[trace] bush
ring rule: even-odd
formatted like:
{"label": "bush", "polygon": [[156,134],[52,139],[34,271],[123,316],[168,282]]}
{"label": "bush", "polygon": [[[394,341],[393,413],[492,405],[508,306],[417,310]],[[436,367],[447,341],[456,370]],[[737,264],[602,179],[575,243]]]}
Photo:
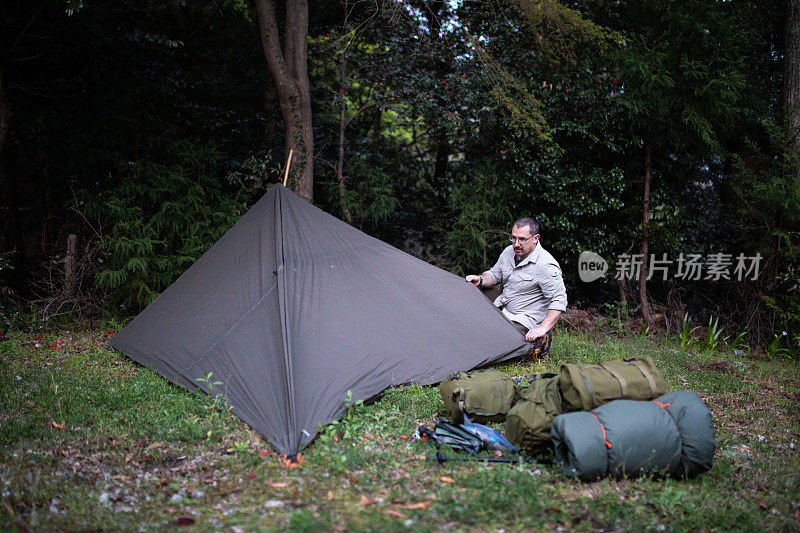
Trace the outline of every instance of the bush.
{"label": "bush", "polygon": [[86,213],[100,220],[104,231],[101,241],[106,262],[95,278],[95,286],[105,293],[108,303],[129,312],[137,312],[151,302],[233,225],[245,209],[237,195],[225,190],[225,181],[214,175],[222,156],[215,146],[179,142],[174,147],[175,162],[169,166],[151,161],[132,162],[122,182],[87,203]]}
{"label": "bush", "polygon": [[756,342],[766,346],[768,353],[782,354],[795,358],[800,357],[800,321],[800,214],[800,185],[794,177],[798,156],[785,129],[770,121],[764,121],[763,125],[770,141],[770,146],[764,149],[754,144],[749,145],[754,155],[755,164],[747,165],[738,157],[737,165],[741,178],[737,191],[742,201],[739,223],[739,231],[751,248],[750,253],[756,252],[762,255],[764,268],[758,279],[758,307],[767,311],[767,319],[763,322],[771,326],[772,331],[756,331]]}

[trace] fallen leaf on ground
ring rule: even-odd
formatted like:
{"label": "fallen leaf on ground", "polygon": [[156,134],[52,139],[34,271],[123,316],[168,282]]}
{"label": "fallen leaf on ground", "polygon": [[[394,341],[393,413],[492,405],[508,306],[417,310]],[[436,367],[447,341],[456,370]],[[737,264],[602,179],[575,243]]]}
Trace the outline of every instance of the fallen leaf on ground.
{"label": "fallen leaf on ground", "polygon": [[365,506],[366,506],[377,503],[377,500],[368,498],[368,497],[362,494],[360,498],[360,503]]}
{"label": "fallen leaf on ground", "polygon": [[453,479],[447,476],[441,476],[439,479],[440,481],[445,483],[454,484],[455,482]]}
{"label": "fallen leaf on ground", "polygon": [[424,501],[420,502],[411,504],[399,505],[398,507],[402,509],[411,510],[418,510],[416,509],[427,510],[430,506],[432,501]]}
{"label": "fallen leaf on ground", "polygon": [[253,479],[255,476],[256,475],[255,472],[251,471],[247,473],[247,477],[250,479]]}
{"label": "fallen leaf on ground", "polygon": [[271,487],[276,488],[281,488],[288,487],[290,483],[285,482],[281,482],[269,481],[268,483]]}
{"label": "fallen leaf on ground", "polygon": [[163,446],[163,443],[159,442],[156,442],[149,445],[145,448],[146,452],[148,450],[159,448]]}
{"label": "fallen leaf on ground", "polygon": [[331,490],[327,491],[327,500],[333,500],[334,496]]}
{"label": "fallen leaf on ground", "polygon": [[63,430],[65,427],[65,422],[57,423],[53,420],[51,418],[51,423],[53,427]]}
{"label": "fallen leaf on ground", "polygon": [[386,512],[391,516],[400,519],[404,519],[408,518],[407,515],[406,515],[401,512],[391,509],[390,509]]}

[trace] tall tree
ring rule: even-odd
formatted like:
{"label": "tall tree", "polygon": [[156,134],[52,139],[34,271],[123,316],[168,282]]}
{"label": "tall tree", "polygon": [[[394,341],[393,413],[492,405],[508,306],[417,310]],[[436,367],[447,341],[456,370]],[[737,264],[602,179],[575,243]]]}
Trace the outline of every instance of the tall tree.
{"label": "tall tree", "polygon": [[[445,78],[449,72],[448,64],[443,58],[441,53],[436,53],[441,46],[441,41],[443,40],[442,27],[448,16],[448,4],[442,0],[431,0],[417,3],[427,22],[428,36],[433,53],[431,57],[431,66],[434,82],[438,84],[439,80]],[[434,139],[435,151],[435,161],[432,176],[432,184],[435,188],[444,178],[447,171],[449,157],[451,149],[449,140],[447,136],[446,127],[441,118],[429,114],[426,121]]]}
{"label": "tall tree", "polygon": [[786,20],[782,104],[783,112],[787,126],[791,145],[798,156],[797,163],[794,169],[794,177],[800,182],[800,0],[786,0]]}
{"label": "tall tree", "polygon": [[647,279],[649,268],[651,218],[650,202],[656,176],[668,180],[681,180],[682,176],[657,173],[658,163],[680,153],[689,152],[699,156],[714,150],[722,151],[719,142],[721,132],[740,111],[741,91],[745,84],[744,63],[742,56],[743,26],[736,16],[736,12],[727,2],[699,0],[676,3],[636,0],[620,2],[614,12],[608,13],[604,3],[599,3],[601,22],[622,33],[627,37],[616,53],[618,71],[622,80],[621,101],[628,111],[630,143],[629,150],[640,154],[639,174],[643,179],[639,290],[640,308],[644,322],[651,326],[654,322],[647,296]]}
{"label": "tall tree", "polygon": [[263,51],[276,88],[284,121],[286,154],[293,150],[291,169],[291,184],[299,195],[309,201],[313,200],[313,171],[314,151],[311,102],[307,63],[308,5],[306,0],[285,0],[285,27],[282,47],[275,4],[274,0],[255,0]]}

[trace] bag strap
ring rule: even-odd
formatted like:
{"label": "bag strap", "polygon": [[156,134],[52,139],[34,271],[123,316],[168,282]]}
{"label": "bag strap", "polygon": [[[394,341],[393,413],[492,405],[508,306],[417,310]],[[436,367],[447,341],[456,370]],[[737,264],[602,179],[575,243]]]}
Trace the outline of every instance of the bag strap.
{"label": "bag strap", "polygon": [[628,395],[628,388],[626,380],[624,379],[622,375],[610,366],[604,363],[601,363],[600,366],[607,371],[616,379],[619,381],[621,387],[622,397],[627,399]]}
{"label": "bag strap", "polygon": [[657,388],[655,381],[653,377],[646,366],[641,360],[635,359],[630,362],[643,374],[647,381],[650,388],[650,397],[655,396],[655,392]]}
{"label": "bag strap", "polygon": [[451,401],[455,402],[461,396],[465,394],[465,391],[464,387],[460,387],[453,390],[452,395]]}

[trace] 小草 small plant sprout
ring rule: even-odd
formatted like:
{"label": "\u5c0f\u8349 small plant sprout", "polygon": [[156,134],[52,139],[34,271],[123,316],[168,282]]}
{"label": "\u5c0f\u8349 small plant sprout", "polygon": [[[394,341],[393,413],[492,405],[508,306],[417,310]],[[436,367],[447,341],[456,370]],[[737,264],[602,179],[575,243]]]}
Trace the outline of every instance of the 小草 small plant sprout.
{"label": "\u5c0f\u8349 small plant sprout", "polygon": [[692,335],[699,327],[691,328],[691,321],[687,312],[684,316],[682,321],[681,336],[681,342],[680,344],[681,350],[685,350],[692,342]]}
{"label": "\u5c0f\u8349 small plant sprout", "polygon": [[723,328],[718,325],[718,318],[716,319],[712,316],[709,320],[709,325],[707,331],[705,347],[707,350],[714,351],[723,343],[727,340],[727,337],[722,338]]}

